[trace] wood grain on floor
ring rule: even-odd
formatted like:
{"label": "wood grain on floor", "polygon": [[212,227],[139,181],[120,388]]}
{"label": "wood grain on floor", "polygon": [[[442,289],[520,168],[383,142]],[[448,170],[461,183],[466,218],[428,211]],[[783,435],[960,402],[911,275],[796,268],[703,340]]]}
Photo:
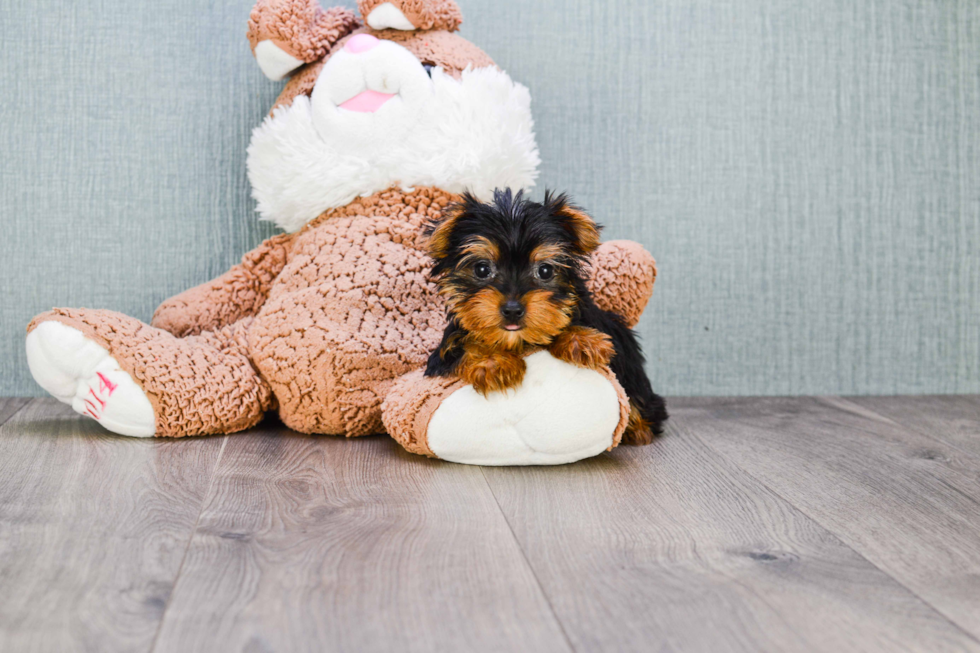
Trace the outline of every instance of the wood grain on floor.
{"label": "wood grain on floor", "polygon": [[687,436],[699,438],[834,533],[863,556],[899,581],[973,636],[980,640],[980,459],[933,438],[926,437],[849,400],[836,398],[695,400],[674,411]]}
{"label": "wood grain on floor", "polygon": [[740,651],[890,651],[911,650],[962,651],[974,642],[927,604],[759,482],[685,433],[681,418],[665,437],[646,448],[624,448],[611,455],[568,468],[488,469],[485,474],[577,651],[639,651],[654,643],[653,650]]}
{"label": "wood grain on floor", "polygon": [[107,435],[95,422],[82,418],[54,400],[33,400],[0,429],[0,651],[149,651],[195,525],[223,439],[210,438],[188,443],[131,439]]}
{"label": "wood grain on floor", "polygon": [[930,439],[934,439],[980,457],[980,396],[929,396],[927,397],[864,397],[847,400],[864,407],[890,419],[902,428],[911,429]]}
{"label": "wood grain on floor", "polygon": [[115,438],[51,400],[0,400],[0,491],[0,651],[535,651],[980,651],[980,463],[977,398],[905,399],[706,399],[674,401],[670,434],[648,448],[622,448],[592,460],[565,467],[480,469],[409,456],[386,437],[349,440],[296,436],[273,420],[241,436],[173,441]]}
{"label": "wood grain on floor", "polygon": [[560,627],[495,502],[479,468],[433,462],[403,452],[390,438],[344,439],[257,432],[229,439],[180,578],[165,616],[158,651],[300,651],[316,642],[323,651],[569,651]]}

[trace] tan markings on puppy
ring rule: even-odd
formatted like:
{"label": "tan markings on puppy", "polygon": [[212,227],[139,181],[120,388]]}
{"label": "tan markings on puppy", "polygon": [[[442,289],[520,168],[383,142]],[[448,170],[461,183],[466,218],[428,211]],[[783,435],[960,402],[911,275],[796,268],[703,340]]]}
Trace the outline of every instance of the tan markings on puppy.
{"label": "tan markings on puppy", "polygon": [[520,335],[523,341],[533,345],[546,346],[571,323],[572,315],[576,305],[576,298],[571,296],[563,300],[555,300],[553,292],[545,290],[534,290],[527,293],[523,299],[526,313],[523,322],[523,329],[519,332],[512,332]]}
{"label": "tan markings on puppy", "polygon": [[460,362],[458,373],[461,379],[466,383],[473,386],[476,391],[485,396],[490,392],[501,391],[519,386],[522,382],[526,371],[526,363],[520,355],[505,351],[496,351],[473,346],[467,350]]}
{"label": "tan markings on puppy", "polygon": [[630,401],[630,411],[628,424],[622,438],[622,444],[637,446],[644,446],[653,443],[654,436],[649,423],[642,416],[639,410],[635,404]]}
{"label": "tan markings on puppy", "polygon": [[583,255],[591,254],[600,246],[600,235],[599,230],[594,220],[584,212],[572,206],[563,206],[557,213],[566,219],[575,242],[575,247],[578,254]]}
{"label": "tan markings on puppy", "polygon": [[445,276],[438,281],[438,293],[445,300],[448,311],[452,313],[458,313],[461,306],[464,301],[464,289],[462,284],[455,279],[449,276]]}
{"label": "tan markings on puppy", "polygon": [[566,253],[564,248],[555,244],[543,244],[536,247],[530,254],[530,261],[533,263],[539,263],[547,261],[557,267],[564,267],[558,262]]}
{"label": "tan markings on puppy", "polygon": [[578,366],[594,370],[609,364],[615,353],[611,337],[595,329],[584,327],[571,327],[559,335],[548,349],[556,358]]}
{"label": "tan markings on puppy", "polygon": [[453,333],[446,341],[440,349],[440,357],[446,358],[451,350],[453,350],[456,346],[461,344],[461,341],[465,339],[466,334],[460,331],[459,332]]}
{"label": "tan markings on puppy", "polygon": [[445,211],[440,221],[435,225],[428,242],[428,252],[433,259],[443,259],[449,254],[451,247],[450,245],[451,237],[457,221],[461,216],[463,212],[463,207],[456,205],[450,205]]}
{"label": "tan markings on puppy", "polygon": [[451,309],[457,316],[462,327],[473,335],[475,340],[492,349],[518,349],[521,345],[521,339],[517,332],[508,332],[501,328],[501,316],[500,309],[506,298],[501,292],[491,286],[480,290],[468,298],[461,300],[452,295],[453,290],[447,290],[446,295],[447,301],[451,303]]}
{"label": "tan markings on puppy", "polygon": [[487,238],[481,236],[477,236],[470,239],[461,251],[466,255],[461,260],[461,266],[465,266],[480,260],[485,260],[497,262],[500,256],[500,251],[497,245]]}

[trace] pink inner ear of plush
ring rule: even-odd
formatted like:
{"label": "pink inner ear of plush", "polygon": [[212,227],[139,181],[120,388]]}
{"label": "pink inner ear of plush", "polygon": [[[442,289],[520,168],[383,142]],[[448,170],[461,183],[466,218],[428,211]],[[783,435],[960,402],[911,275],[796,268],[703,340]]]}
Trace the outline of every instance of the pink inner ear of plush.
{"label": "pink inner ear of plush", "polygon": [[386,94],[370,90],[368,90],[361,93],[341,104],[340,108],[356,112],[371,113],[375,112],[382,106],[395,96],[392,94]]}

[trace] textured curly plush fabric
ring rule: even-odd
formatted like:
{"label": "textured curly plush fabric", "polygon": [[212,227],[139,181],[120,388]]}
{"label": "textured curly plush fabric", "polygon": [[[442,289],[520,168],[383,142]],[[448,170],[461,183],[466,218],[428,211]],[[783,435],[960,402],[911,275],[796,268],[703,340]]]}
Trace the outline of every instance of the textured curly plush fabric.
{"label": "textured curly plush fabric", "polygon": [[269,40],[289,55],[307,63],[321,60],[339,39],[360,26],[357,17],[352,11],[339,7],[323,10],[316,0],[260,0],[250,13],[247,35],[253,53],[260,42]]}
{"label": "textured curly plush fabric", "polygon": [[282,420],[297,431],[358,436],[382,431],[380,406],[391,380],[421,365],[437,342],[445,325],[444,311],[434,285],[427,278],[428,263],[422,231],[423,223],[438,216],[455,197],[437,189],[425,188],[408,194],[393,190],[357,200],[314,221],[296,235],[289,259],[248,333],[254,363],[279,400]]}
{"label": "textured curly plush fabric", "polygon": [[239,432],[254,426],[275,404],[270,387],[256,372],[249,360],[245,336],[251,323],[250,318],[187,338],[178,338],[167,332],[144,324],[133,318],[112,311],[81,309],[56,309],[35,318],[28,328],[28,333],[44,321],[57,321],[79,330],[87,337],[110,352],[145,392],[154,410],[157,436],[168,437]]}
{"label": "textured curly plush fabric", "polygon": [[437,31],[424,33],[406,32],[395,30],[385,30],[377,32],[369,32],[380,39],[389,40],[397,43],[411,52],[422,62],[440,66],[457,79],[466,67],[481,68],[495,65],[492,59],[477,46],[457,35],[447,32]]}
{"label": "textured curly plush fabric", "polygon": [[358,0],[358,7],[365,21],[375,8],[385,3],[389,2],[403,13],[412,25],[419,30],[437,30],[457,31],[462,22],[462,13],[454,0]]}
{"label": "textured curly plush fabric", "polygon": [[614,312],[622,316],[630,327],[636,326],[652,294],[657,275],[657,267],[654,259],[640,244],[630,241],[620,240],[606,242],[594,254],[590,267],[591,276],[589,286],[599,307],[605,310]]}

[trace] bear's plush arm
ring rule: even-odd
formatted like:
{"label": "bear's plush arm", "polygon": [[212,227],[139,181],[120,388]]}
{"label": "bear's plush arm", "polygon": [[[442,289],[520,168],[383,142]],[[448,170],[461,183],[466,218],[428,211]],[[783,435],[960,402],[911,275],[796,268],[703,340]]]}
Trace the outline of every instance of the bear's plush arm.
{"label": "bear's plush arm", "polygon": [[186,291],[165,301],[156,311],[152,320],[152,326],[165,330],[178,337],[197,335],[204,331],[214,331],[256,314],[266,301],[271,286],[286,264],[293,240],[293,234],[283,234],[269,239],[243,257],[241,263],[216,279]]}
{"label": "bear's plush arm", "polygon": [[656,260],[639,244],[631,241],[619,240],[603,243],[594,254],[591,263],[591,273],[587,283],[597,305],[604,310],[611,311],[622,316],[630,327],[634,327],[639,320],[651,296],[657,275]]}

